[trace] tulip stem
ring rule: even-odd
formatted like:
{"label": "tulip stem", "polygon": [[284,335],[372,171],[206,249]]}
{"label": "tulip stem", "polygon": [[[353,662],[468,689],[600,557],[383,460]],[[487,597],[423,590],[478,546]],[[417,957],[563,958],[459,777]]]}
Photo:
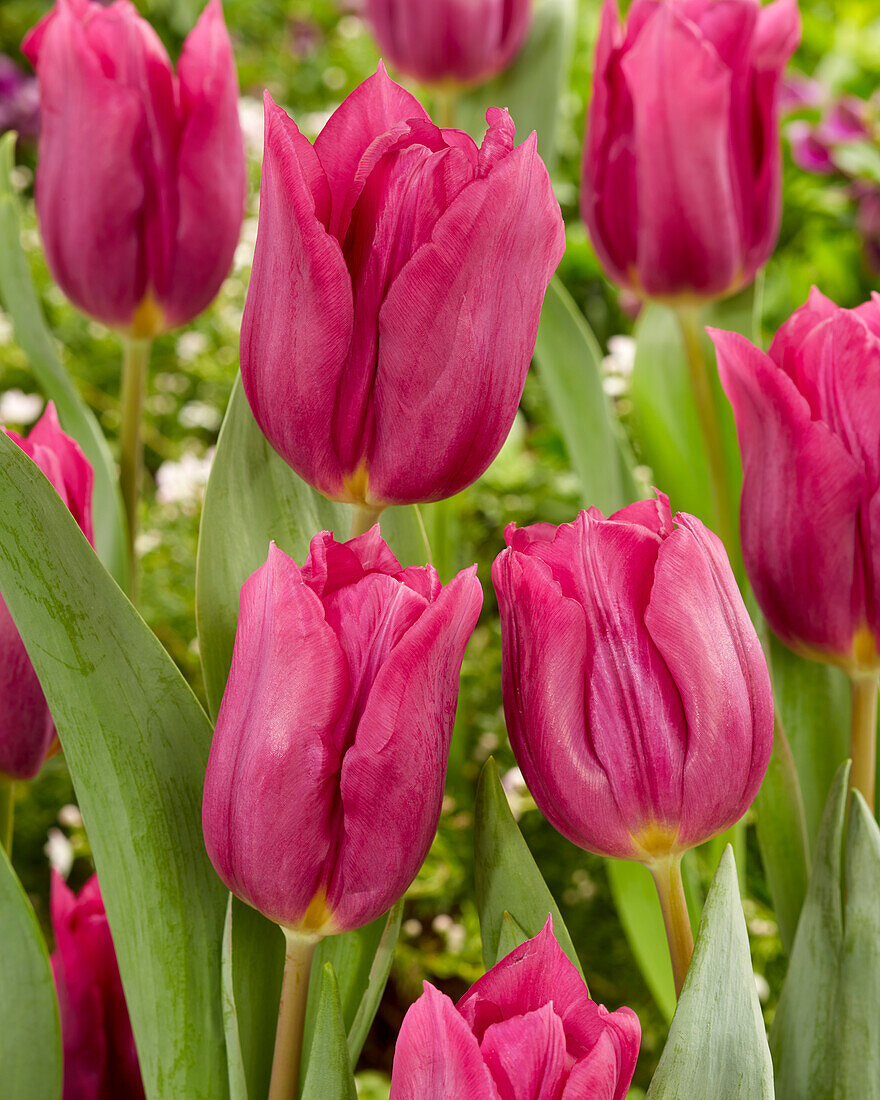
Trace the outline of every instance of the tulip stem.
{"label": "tulip stem", "polygon": [[718,524],[718,533],[726,549],[736,576],[741,577],[740,554],[736,506],[723,446],[722,427],[710,379],[709,366],[703,348],[700,315],[698,309],[678,308],[676,314],[682,334],[691,387],[705,447],[711,488]]}
{"label": "tulip stem", "polygon": [[434,98],[434,124],[443,129],[450,129],[455,127],[457,113],[458,91],[449,86],[442,86],[435,89]]}
{"label": "tulip stem", "polygon": [[377,523],[384,507],[374,507],[364,504],[353,504],[350,538],[354,538],[367,532]]}
{"label": "tulip stem", "polygon": [[14,813],[14,795],[15,781],[8,776],[0,775],[0,844],[11,861],[12,852]]}
{"label": "tulip stem", "polygon": [[120,398],[121,416],[119,443],[119,461],[120,483],[127,524],[127,541],[129,572],[129,587],[132,598],[135,592],[136,568],[135,544],[137,528],[137,510],[141,487],[143,464],[143,448],[141,436],[141,427],[151,340],[124,338],[122,381]]}
{"label": "tulip stem", "polygon": [[877,708],[878,698],[878,677],[874,675],[852,677],[851,755],[852,763],[850,786],[861,792],[873,814],[875,797]]}
{"label": "tulip stem", "polygon": [[297,1095],[311,967],[317,941],[283,929],[287,944],[286,957],[280,1001],[271,1079],[268,1100],[295,1100]]}
{"label": "tulip stem", "polygon": [[658,892],[671,958],[676,992],[676,996],[680,997],[693,951],[693,937],[681,873],[681,854],[656,861],[649,865]]}

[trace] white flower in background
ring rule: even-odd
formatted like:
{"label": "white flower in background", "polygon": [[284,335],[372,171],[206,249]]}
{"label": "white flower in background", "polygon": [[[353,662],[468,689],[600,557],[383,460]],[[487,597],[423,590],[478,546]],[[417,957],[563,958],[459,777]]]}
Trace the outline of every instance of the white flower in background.
{"label": "white flower in background", "polygon": [[222,420],[222,415],[216,407],[206,402],[200,401],[192,401],[185,404],[181,409],[178,415],[178,420],[181,426],[190,429],[198,428],[213,431],[218,429]]}
{"label": "white flower in background", "polygon": [[11,389],[0,395],[0,423],[6,424],[29,425],[35,422],[40,415],[44,407],[43,398],[37,394],[27,394],[18,389]]}
{"label": "white flower in background", "polygon": [[71,804],[66,804],[58,811],[58,819],[60,824],[71,829],[81,829],[83,826],[83,818],[78,806]]}
{"label": "white flower in background", "polygon": [[214,447],[203,456],[187,453],[178,461],[166,461],[156,471],[157,499],[162,504],[188,504],[197,503],[202,497],[209,475],[214,454]]}
{"label": "white flower in background", "polygon": [[632,337],[625,335],[615,335],[608,338],[608,354],[602,360],[603,380],[603,390],[611,397],[619,397],[628,392],[635,363],[636,343]]}
{"label": "white flower in background", "polygon": [[207,336],[203,333],[195,330],[188,330],[179,336],[176,342],[176,353],[179,360],[185,363],[191,362],[208,349],[209,343]]}
{"label": "white flower in background", "polygon": [[243,134],[248,155],[258,160],[262,158],[264,138],[263,134],[264,126],[264,110],[262,101],[256,97],[250,96],[242,96],[239,100],[239,119]]}
{"label": "white flower in background", "polygon": [[59,828],[51,827],[48,832],[48,839],[43,849],[53,869],[66,879],[70,872],[74,861],[74,852],[72,843]]}
{"label": "white flower in background", "polygon": [[501,780],[502,787],[506,796],[510,810],[515,820],[519,820],[523,813],[534,805],[533,801],[525,783],[521,770],[517,767],[513,767],[506,772]]}

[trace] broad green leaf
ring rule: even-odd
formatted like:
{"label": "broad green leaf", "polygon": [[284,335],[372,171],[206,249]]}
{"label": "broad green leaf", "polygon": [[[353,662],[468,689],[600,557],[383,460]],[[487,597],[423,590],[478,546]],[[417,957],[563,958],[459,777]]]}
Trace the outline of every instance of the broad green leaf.
{"label": "broad green leaf", "polygon": [[349,1054],[337,980],[332,963],[327,962],[319,969],[320,989],[312,1047],[300,1095],[302,1100],[356,1100],[355,1084],[349,1064]]}
{"label": "broad green leaf", "polygon": [[229,1100],[248,1100],[248,1090],[240,1039],[235,996],[233,962],[233,904],[236,898],[229,894],[223,938],[221,968],[224,1026],[229,1084]]}
{"label": "broad green leaf", "polygon": [[502,918],[502,922],[498,945],[498,958],[502,959],[524,943],[530,938],[509,912],[505,911]]}
{"label": "broad green leaf", "polygon": [[470,131],[476,139],[481,139],[486,129],[486,109],[495,106],[507,107],[515,123],[518,143],[522,141],[534,130],[538,135],[538,150],[551,172],[555,166],[557,121],[561,96],[567,88],[575,35],[575,0],[545,0],[536,10],[531,32],[519,55],[499,76],[463,95],[458,102],[454,124]]}
{"label": "broad green leaf", "polygon": [[747,930],[741,905],[733,851],[728,848],[723,856],[707,896],[692,959],[664,1050],[647,1095],[647,1100],[770,1100],[774,1097],[771,1061],[752,969]]}
{"label": "broad green leaf", "polygon": [[535,350],[535,359],[540,377],[564,440],[572,466],[581,483],[583,504],[597,506],[607,515],[636,498],[637,492],[623,454],[619,429],[615,423],[601,380],[601,351],[593,334],[561,280],[554,276],[545,295]]}
{"label": "broad green leaf", "polygon": [[60,1100],[62,1085],[62,1058],[58,1009],[49,958],[42,933],[30,903],[4,851],[0,848],[0,1001],[0,1063],[3,1075],[3,1094],[6,1100]]}
{"label": "broad green leaf", "polygon": [[542,930],[548,916],[552,914],[554,935],[567,955],[583,974],[577,954],[560,912],[511,813],[494,760],[490,757],[482,769],[477,788],[474,829],[476,897],[481,929],[484,964],[489,970],[506,952],[502,946],[502,932],[505,914],[509,915],[530,939]]}
{"label": "broad green leaf", "polygon": [[14,165],[15,133],[8,133],[0,139],[0,297],[14,325],[17,341],[27,357],[35,377],[48,398],[54,401],[62,427],[79,442],[94,469],[93,518],[96,549],[104,564],[124,589],[127,583],[127,561],[124,519],[114,460],[96,419],[79,394],[60,361],[37,298],[26,257],[21,247],[18,203],[9,177]]}
{"label": "broad green leaf", "polygon": [[98,560],[70,513],[42,473],[12,441],[0,433],[0,588],[40,678],[62,742],[93,851],[126,992],[146,1090],[150,1100],[197,1096],[221,1100],[228,1095],[221,993],[221,949],[227,896],[205,853],[201,824],[202,785],[211,733],[210,723],[178,670]]}
{"label": "broad green leaf", "polygon": [[802,796],[792,753],[782,726],[776,721],[773,747],[768,769],[755,803],[757,835],[784,950],[790,955],[809,877],[809,848]]}
{"label": "broad green leaf", "polygon": [[794,1100],[807,1095],[812,1100],[842,1100],[877,1096],[880,1079],[880,938],[880,831],[859,792],[848,792],[849,762],[840,767],[834,780],[819,835],[811,877],[794,944],[789,969],[770,1034],[779,1100]]}

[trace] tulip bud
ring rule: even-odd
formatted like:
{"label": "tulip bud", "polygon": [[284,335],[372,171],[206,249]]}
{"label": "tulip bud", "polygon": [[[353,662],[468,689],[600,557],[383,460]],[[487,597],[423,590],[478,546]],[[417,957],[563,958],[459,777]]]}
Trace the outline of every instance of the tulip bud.
{"label": "tulip bud", "polygon": [[427,84],[453,82],[464,85],[488,80],[506,67],[522,46],[531,23],[532,0],[366,0],[364,12],[384,55],[401,71]]}
{"label": "tulip bud", "polygon": [[89,0],[58,0],[54,9],[28,33],[21,49],[36,67],[40,88],[42,118],[36,184],[36,205],[49,266],[58,284],[79,309],[105,323],[142,338],[191,320],[211,302],[229,269],[240,232],[246,193],[246,168],[238,112],[238,81],[219,0],[210,0],[184,45],[176,76],[158,36],[128,0],[119,0],[108,7]]}
{"label": "tulip bud", "polygon": [[231,671],[219,714],[208,761],[203,804],[203,826],[208,853],[218,873],[232,892],[288,930],[301,935],[329,935],[361,926],[376,918],[404,893],[424,860],[438,824],[463,651],[475,626],[482,600],[475,567],[461,572],[443,589],[432,567],[402,569],[376,528],[344,544],[325,532],[315,537],[303,568],[273,545],[267,561],[243,586]]}
{"label": "tulip bud", "polygon": [[59,1005],[63,1054],[63,1100],[142,1100],[144,1093],[136,1051],[113,944],[96,874],[92,876],[76,896],[53,869],[51,891],[51,916],[56,949],[51,959]]}
{"label": "tulip bud", "polygon": [[479,150],[467,134],[434,126],[417,100],[390,80],[381,68],[342,103],[312,146],[267,95],[260,224],[242,328],[241,363],[244,388],[258,424],[276,450],[304,479],[330,498],[373,507],[445,498],[466,487],[484,471],[502,446],[515,416],[533,350],[543,296],[564,249],[563,222],[533,136],[514,149],[514,124],[505,110],[489,110],[489,130]]}
{"label": "tulip bud", "polygon": [[599,854],[651,863],[671,858],[725,830],[742,816],[758,791],[768,763],[772,738],[773,710],[766,662],[719,539],[692,515],[671,515],[668,499],[660,493],[658,500],[635,503],[606,519],[596,508],[557,528],[544,524],[506,531],[507,546],[492,567],[502,622],[504,706],[512,747],[536,803],[554,827],[579,846]]}
{"label": "tulip bud", "polygon": [[391,1100],[543,1100],[623,1100],[633,1075],[640,1047],[640,1025],[634,1012],[625,1006],[611,1013],[591,1000],[583,979],[558,945],[550,918],[542,931],[509,954],[473,985],[457,1005],[426,981],[423,994],[406,1013],[397,1042],[392,1073]]}
{"label": "tulip bud", "polygon": [[[56,743],[56,732],[44,695],[23,643],[4,601],[0,597],[0,774],[15,779],[27,779],[35,777]],[[88,540],[93,543],[92,512],[93,470],[78,444],[61,430],[54,405],[50,402],[44,414],[25,440],[10,431],[9,436],[42,470],[71,512]]]}
{"label": "tulip bud", "polygon": [[781,158],[778,119],[779,90],[784,67],[799,41],[800,23],[796,0],[777,0],[763,7],[758,0],[635,0],[622,27],[615,0],[605,0],[599,36],[583,158],[582,213],[600,259],[611,280],[647,298],[710,299],[727,295],[748,284],[770,255],[777,239],[781,209]]}
{"label": "tulip bud", "polygon": [[880,297],[853,310],[840,308],[814,288],[805,304],[779,329],[767,355],[737,334],[712,329],[722,383],[733,407],[744,468],[741,521],[744,563],[756,597],[773,630],[791,647],[806,656],[840,665],[851,673],[880,671],[880,526],[880,437]]}

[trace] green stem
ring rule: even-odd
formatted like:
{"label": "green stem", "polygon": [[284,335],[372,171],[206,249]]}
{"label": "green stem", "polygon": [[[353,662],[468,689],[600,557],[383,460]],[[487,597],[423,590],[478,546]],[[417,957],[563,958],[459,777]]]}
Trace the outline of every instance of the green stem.
{"label": "green stem", "polygon": [[435,125],[443,129],[450,129],[455,127],[459,94],[458,90],[449,86],[436,87],[434,94],[434,103],[433,120]]}
{"label": "green stem", "polygon": [[129,586],[133,596],[135,591],[136,566],[135,557],[135,544],[137,529],[137,510],[141,487],[143,463],[143,448],[141,436],[141,427],[151,340],[124,338],[124,346],[121,393],[120,397],[121,419],[119,442],[120,483],[127,524],[127,542],[129,566]]}
{"label": "green stem", "polygon": [[268,1100],[294,1100],[297,1096],[311,965],[317,943],[314,938],[306,938],[284,929],[287,945],[285,966],[280,1001],[272,1070]]}
{"label": "green stem", "polygon": [[878,700],[878,675],[852,676],[851,757],[853,762],[850,777],[850,786],[861,792],[873,814],[875,797],[877,706]]}
{"label": "green stem", "polygon": [[736,504],[723,446],[722,427],[710,379],[710,368],[703,349],[700,315],[697,309],[681,307],[675,310],[683,337],[692,393],[695,403],[707,457],[712,495],[718,523],[718,533],[724,544],[736,575],[740,577],[740,553]]}
{"label": "green stem", "polygon": [[379,521],[379,517],[384,510],[384,506],[372,507],[365,504],[353,504],[352,519],[350,539],[363,534]]}
{"label": "green stem", "polygon": [[693,937],[681,875],[681,855],[674,855],[648,865],[658,892],[670,953],[677,997],[679,997],[685,980],[693,951]]}
{"label": "green stem", "polygon": [[8,776],[0,775],[0,844],[11,861],[12,855],[15,791],[15,781]]}

